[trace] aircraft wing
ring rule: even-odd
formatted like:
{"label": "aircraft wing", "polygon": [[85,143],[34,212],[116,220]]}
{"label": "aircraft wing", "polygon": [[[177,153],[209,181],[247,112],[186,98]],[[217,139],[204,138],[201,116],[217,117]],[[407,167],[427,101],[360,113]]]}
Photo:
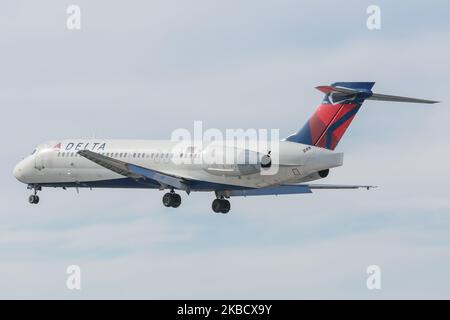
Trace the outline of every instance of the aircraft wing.
{"label": "aircraft wing", "polygon": [[329,184],[331,185],[325,184],[309,184],[307,185],[311,188],[309,189],[366,189],[368,190],[373,188],[377,188],[377,186],[367,185],[337,185]]}
{"label": "aircraft wing", "polygon": [[154,180],[160,183],[162,187],[168,186],[183,190],[189,191],[189,187],[186,180],[180,177],[170,175],[154,170],[128,163],[87,150],[82,150],[77,152],[83,157],[101,166],[121,175],[135,179],[149,179]]}
{"label": "aircraft wing", "polygon": [[358,189],[363,188],[368,190],[372,188],[376,188],[376,186],[364,185],[337,185],[315,184],[295,184],[293,185],[281,185],[272,187],[268,187],[256,189],[236,190],[231,190],[225,193],[225,195],[230,196],[248,196],[271,195],[294,194],[299,194],[312,193],[312,189]]}
{"label": "aircraft wing", "polygon": [[[190,181],[184,178],[168,174],[122,161],[87,150],[82,150],[77,153],[83,157],[101,166],[121,175],[135,179],[148,179],[159,182],[162,188],[172,187],[190,192]],[[315,184],[293,184],[289,185],[283,185],[268,187],[220,191],[226,196],[249,196],[268,195],[299,194],[312,193],[312,189],[354,189],[365,188],[367,189],[374,188],[374,186],[364,185],[337,185]]]}

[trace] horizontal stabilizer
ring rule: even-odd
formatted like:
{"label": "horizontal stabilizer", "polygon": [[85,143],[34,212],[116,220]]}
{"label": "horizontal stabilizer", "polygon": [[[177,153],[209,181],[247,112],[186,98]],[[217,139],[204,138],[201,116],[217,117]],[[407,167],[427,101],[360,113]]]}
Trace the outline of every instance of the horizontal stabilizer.
{"label": "horizontal stabilizer", "polygon": [[439,103],[439,101],[430,100],[413,98],[409,97],[390,95],[374,93],[369,90],[361,89],[348,88],[339,86],[319,86],[315,88],[322,92],[327,93],[338,93],[352,95],[352,94],[365,93],[371,94],[365,99],[370,100],[384,101],[399,102],[419,103],[428,104],[432,104]]}
{"label": "horizontal stabilizer", "polygon": [[419,103],[428,104],[432,104],[439,103],[439,101],[430,100],[413,98],[400,96],[389,95],[373,93],[371,97],[367,98],[367,100],[387,101],[398,102]]}

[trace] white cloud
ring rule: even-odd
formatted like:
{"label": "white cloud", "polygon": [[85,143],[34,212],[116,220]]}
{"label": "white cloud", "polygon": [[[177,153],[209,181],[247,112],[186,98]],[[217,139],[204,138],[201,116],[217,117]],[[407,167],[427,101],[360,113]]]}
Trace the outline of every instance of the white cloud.
{"label": "white cloud", "polygon": [[[82,291],[78,293],[69,292],[64,286],[66,264],[73,263],[76,259],[52,262],[44,261],[28,263],[6,262],[0,268],[2,275],[14,275],[2,278],[2,295],[17,297],[40,297],[87,298],[91,297],[112,298],[310,298],[399,298],[448,297],[446,275],[448,267],[448,245],[438,247],[424,244],[415,230],[399,228],[355,236],[346,236],[326,241],[318,241],[312,244],[289,246],[273,246],[269,244],[255,248],[244,246],[238,249],[214,249],[204,252],[189,252],[177,254],[151,252],[110,259],[84,261],[80,265],[82,269]],[[365,286],[366,267],[371,264],[380,265],[382,272],[382,290],[378,292],[368,291]],[[434,268],[434,273],[423,276],[423,268]],[[19,279],[14,271],[21,270]],[[411,239],[419,243],[412,246]]]}

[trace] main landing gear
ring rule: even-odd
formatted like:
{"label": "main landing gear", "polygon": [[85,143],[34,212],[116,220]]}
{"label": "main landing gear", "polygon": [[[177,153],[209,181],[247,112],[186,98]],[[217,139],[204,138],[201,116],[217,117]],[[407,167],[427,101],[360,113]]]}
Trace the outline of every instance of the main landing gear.
{"label": "main landing gear", "polygon": [[164,194],[163,198],[162,199],[163,205],[167,207],[171,207],[176,208],[180,206],[181,202],[181,196],[172,190],[171,192]]}
{"label": "main landing gear", "polygon": [[212,210],[216,213],[220,213],[227,214],[230,210],[231,206],[229,201],[223,198],[216,198],[212,203]]}
{"label": "main landing gear", "polygon": [[34,190],[34,194],[29,196],[28,200],[30,204],[38,204],[39,202],[39,197],[36,192],[41,190],[41,187],[37,186],[31,186],[33,187],[29,187],[29,189],[33,189]]}

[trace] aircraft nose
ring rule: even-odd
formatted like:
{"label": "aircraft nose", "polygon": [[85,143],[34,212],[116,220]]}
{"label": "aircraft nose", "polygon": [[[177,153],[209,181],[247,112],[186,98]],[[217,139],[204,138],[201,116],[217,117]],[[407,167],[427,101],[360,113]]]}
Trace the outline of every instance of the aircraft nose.
{"label": "aircraft nose", "polygon": [[23,179],[23,169],[21,163],[18,163],[14,168],[13,170],[13,174],[16,179],[20,181],[24,180]]}

